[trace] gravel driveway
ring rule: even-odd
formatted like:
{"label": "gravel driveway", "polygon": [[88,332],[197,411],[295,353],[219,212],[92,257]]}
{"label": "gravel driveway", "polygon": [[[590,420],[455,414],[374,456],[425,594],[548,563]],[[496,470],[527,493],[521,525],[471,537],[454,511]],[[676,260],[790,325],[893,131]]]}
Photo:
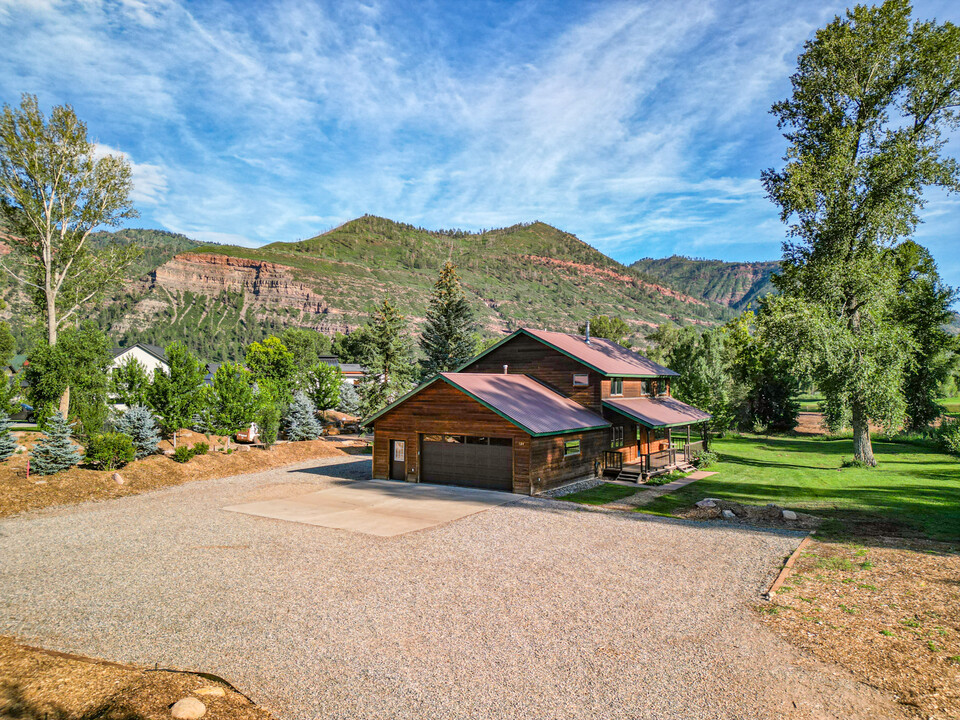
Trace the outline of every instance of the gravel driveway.
{"label": "gravel driveway", "polygon": [[0,522],[0,630],[34,644],[125,662],[205,670],[225,677],[283,718],[684,718],[765,718],[774,712],[790,718],[881,718],[901,715],[875,691],[803,655],[764,629],[751,612],[779,563],[799,543],[796,536],[662,520],[636,514],[593,511],[555,500],[525,499],[420,532],[384,538],[224,512],[224,505],[293,495],[369,474],[369,459],[309,465],[175,487],[145,495],[30,514]]}

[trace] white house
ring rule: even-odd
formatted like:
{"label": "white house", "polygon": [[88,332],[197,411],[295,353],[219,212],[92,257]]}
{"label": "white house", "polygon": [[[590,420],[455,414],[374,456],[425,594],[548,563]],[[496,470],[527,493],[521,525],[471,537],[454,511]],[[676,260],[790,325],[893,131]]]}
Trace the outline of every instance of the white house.
{"label": "white house", "polygon": [[132,358],[136,359],[146,370],[149,377],[153,377],[154,369],[159,367],[168,372],[169,366],[163,348],[155,345],[138,343],[127,348],[116,348],[112,351],[113,357],[110,369],[114,369],[126,363]]}

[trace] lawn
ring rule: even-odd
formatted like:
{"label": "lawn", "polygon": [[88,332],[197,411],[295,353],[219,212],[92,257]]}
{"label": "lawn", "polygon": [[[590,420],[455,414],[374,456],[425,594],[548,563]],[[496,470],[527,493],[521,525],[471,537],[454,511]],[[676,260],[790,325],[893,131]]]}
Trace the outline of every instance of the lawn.
{"label": "lawn", "polygon": [[800,410],[804,412],[820,412],[820,405],[824,399],[822,395],[815,393],[811,394],[801,395],[797,398],[799,404]]}
{"label": "lawn", "polygon": [[842,460],[852,458],[852,443],[850,439],[744,436],[713,441],[711,449],[719,453],[719,462],[710,468],[720,472],[656,500],[639,511],[668,515],[705,497],[716,497],[747,504],[763,505],[768,503],[829,518],[821,532],[837,534],[877,533],[913,535],[960,543],[960,460],[918,446],[874,441],[874,451],[879,464],[875,469],[841,468]]}
{"label": "lawn", "polygon": [[941,398],[937,401],[946,408],[946,414],[955,418],[960,418],[960,397],[953,397],[951,398]]}

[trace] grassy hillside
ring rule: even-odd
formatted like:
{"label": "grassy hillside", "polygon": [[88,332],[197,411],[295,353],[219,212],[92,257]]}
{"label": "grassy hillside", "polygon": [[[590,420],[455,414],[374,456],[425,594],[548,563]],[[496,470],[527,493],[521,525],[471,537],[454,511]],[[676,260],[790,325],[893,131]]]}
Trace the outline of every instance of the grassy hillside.
{"label": "grassy hillside", "polygon": [[753,301],[774,290],[769,278],[779,267],[779,262],[734,263],[717,260],[697,260],[680,256],[673,256],[668,258],[656,259],[645,258],[637,261],[630,266],[634,269],[655,277],[661,281],[687,294],[717,302],[738,310],[746,308]]}
{"label": "grassy hillside", "polygon": [[141,258],[130,268],[129,277],[136,278],[150,272],[169,260],[178,253],[194,250],[203,244],[184,235],[160,230],[135,228],[137,229],[124,229],[112,232],[97,232],[90,236],[91,247],[96,248],[115,243],[126,244],[137,243],[143,251]]}

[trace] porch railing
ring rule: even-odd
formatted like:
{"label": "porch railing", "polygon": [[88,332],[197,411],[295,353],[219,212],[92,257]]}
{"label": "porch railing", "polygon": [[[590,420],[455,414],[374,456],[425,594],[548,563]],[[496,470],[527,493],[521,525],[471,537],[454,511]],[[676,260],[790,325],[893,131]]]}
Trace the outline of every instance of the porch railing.
{"label": "porch railing", "polygon": [[704,449],[704,442],[702,441],[692,441],[686,444],[684,448],[684,458],[687,463],[690,463],[697,453]]}
{"label": "porch railing", "polygon": [[603,453],[603,470],[614,470],[619,471],[623,469],[623,456],[620,452],[605,450]]}

